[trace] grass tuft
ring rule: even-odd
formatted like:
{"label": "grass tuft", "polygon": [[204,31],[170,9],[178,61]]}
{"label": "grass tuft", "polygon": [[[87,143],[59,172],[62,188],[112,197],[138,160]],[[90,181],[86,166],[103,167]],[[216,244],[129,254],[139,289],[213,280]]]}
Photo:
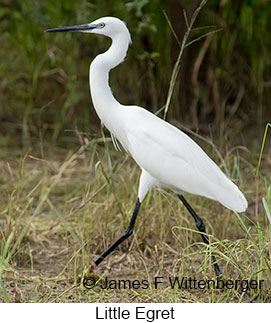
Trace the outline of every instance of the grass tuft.
{"label": "grass tuft", "polygon": [[[200,197],[187,195],[187,198],[204,220],[211,244],[209,248],[201,242],[200,234],[195,228],[193,221],[178,199],[168,192],[154,190],[144,199],[134,234],[100,265],[91,274],[99,284],[105,284],[106,280],[153,281],[155,277],[164,277],[165,282],[156,289],[152,283],[149,288],[103,289],[98,286],[90,290],[83,288],[83,277],[90,274],[88,268],[107,246],[116,239],[128,224],[136,200],[139,169],[129,157],[119,153],[109,144],[110,139],[104,135],[104,139],[83,140],[78,150],[62,149],[44,144],[45,158],[39,158],[40,149],[33,150],[22,158],[17,154],[12,163],[7,155],[1,156],[1,173],[3,184],[2,206],[0,212],[1,232],[0,285],[1,301],[8,302],[116,302],[122,301],[153,302],[270,302],[270,279],[271,275],[270,260],[270,174],[266,172],[263,163],[259,180],[259,193],[262,198],[263,206],[259,211],[257,219],[253,208],[253,187],[255,180],[253,176],[242,179],[242,186],[252,188],[247,194],[251,205],[244,216],[230,212],[217,203]],[[214,254],[223,272],[223,279],[257,281],[265,280],[262,289],[249,290],[245,293],[240,290],[218,290],[213,288],[205,292],[201,290],[172,288],[168,282],[168,277],[192,277],[200,280],[215,279],[210,252]],[[230,173],[236,168],[241,171],[233,171],[238,180],[247,165],[241,159],[231,160],[231,154],[226,154],[223,161]],[[98,144],[104,140],[109,143],[105,153],[103,147]]]}

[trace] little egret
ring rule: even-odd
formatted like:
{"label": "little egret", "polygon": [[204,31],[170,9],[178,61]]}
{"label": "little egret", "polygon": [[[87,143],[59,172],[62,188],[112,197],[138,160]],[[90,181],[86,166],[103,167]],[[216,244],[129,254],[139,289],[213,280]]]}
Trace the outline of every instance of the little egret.
{"label": "little egret", "polygon": [[[175,192],[194,219],[205,243],[209,244],[202,219],[194,211],[182,194],[183,191],[202,196],[219,202],[225,207],[238,212],[244,212],[247,207],[247,200],[237,187],[190,137],[172,125],[139,106],[125,106],[119,103],[112,94],[109,84],[109,74],[110,70],[120,64],[125,58],[131,39],[129,31],[125,23],[116,17],[104,17],[88,24],[49,29],[45,32],[79,32],[99,34],[110,37],[112,41],[110,48],[104,53],[97,56],[90,65],[89,77],[90,91],[94,107],[101,121],[111,133],[115,148],[119,148],[117,140],[132,157],[141,169],[137,200],[129,226],[113,244],[95,261],[96,266],[107,256],[123,241],[132,234],[137,216],[142,202],[145,196],[153,187],[170,189]],[[214,268],[217,276],[222,274],[214,256],[212,256]]]}

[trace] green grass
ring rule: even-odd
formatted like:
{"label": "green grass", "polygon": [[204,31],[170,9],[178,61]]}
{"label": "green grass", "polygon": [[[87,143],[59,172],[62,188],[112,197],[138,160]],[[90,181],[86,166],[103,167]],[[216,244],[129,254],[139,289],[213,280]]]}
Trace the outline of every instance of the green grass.
{"label": "green grass", "polygon": [[[146,289],[103,289],[97,286],[89,291],[82,286],[83,275],[93,277],[104,283],[105,279],[152,280],[156,277],[190,277],[198,279],[215,279],[215,274],[211,263],[210,250],[201,242],[201,238],[196,230],[193,220],[176,197],[166,192],[152,191],[145,199],[137,221],[134,234],[92,272],[88,273],[88,268],[107,246],[114,241],[128,224],[136,200],[139,170],[131,158],[114,150],[109,138],[103,137],[91,140],[81,137],[78,151],[44,144],[45,157],[41,158],[39,149],[23,154],[18,150],[6,152],[1,151],[1,174],[2,190],[0,215],[1,231],[0,286],[1,301],[10,302],[160,302],[270,302],[271,297],[269,287],[271,282],[270,253],[270,173],[265,174],[264,153],[258,178],[259,186],[259,198],[258,213],[255,212],[255,166],[249,167],[243,163],[241,158],[236,161],[230,154],[225,154],[223,161],[248,198],[250,206],[245,214],[238,215],[224,208],[217,203],[197,196],[185,195],[204,220],[211,242],[211,247],[223,272],[223,279],[264,280],[263,290],[249,290],[246,294],[239,290],[218,290],[172,289],[168,283],[156,289],[152,286]],[[246,178],[237,178],[235,174],[244,174],[246,171]],[[216,161],[222,165],[217,156],[213,155]]]}

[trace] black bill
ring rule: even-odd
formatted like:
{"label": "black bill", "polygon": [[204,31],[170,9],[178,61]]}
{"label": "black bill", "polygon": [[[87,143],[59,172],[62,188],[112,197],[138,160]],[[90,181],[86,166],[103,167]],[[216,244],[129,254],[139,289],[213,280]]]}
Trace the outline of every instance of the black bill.
{"label": "black bill", "polygon": [[97,28],[97,25],[95,24],[84,24],[82,25],[68,26],[64,27],[49,29],[45,30],[45,32],[77,32],[89,30]]}

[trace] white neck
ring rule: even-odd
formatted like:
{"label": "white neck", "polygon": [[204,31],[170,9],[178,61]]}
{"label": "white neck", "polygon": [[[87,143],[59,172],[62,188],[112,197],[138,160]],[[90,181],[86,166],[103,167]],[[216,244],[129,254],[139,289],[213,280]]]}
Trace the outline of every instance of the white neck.
{"label": "white neck", "polygon": [[116,118],[118,118],[118,113],[123,107],[117,101],[114,97],[111,91],[109,84],[109,71],[113,68],[120,64],[124,59],[126,55],[130,41],[130,35],[127,29],[127,32],[125,32],[112,39],[112,43],[109,49],[104,53],[97,56],[93,61],[90,66],[90,72],[89,76],[90,88],[91,95],[94,107],[99,117],[106,127],[115,135],[114,127],[118,127],[118,122],[116,122]]}

